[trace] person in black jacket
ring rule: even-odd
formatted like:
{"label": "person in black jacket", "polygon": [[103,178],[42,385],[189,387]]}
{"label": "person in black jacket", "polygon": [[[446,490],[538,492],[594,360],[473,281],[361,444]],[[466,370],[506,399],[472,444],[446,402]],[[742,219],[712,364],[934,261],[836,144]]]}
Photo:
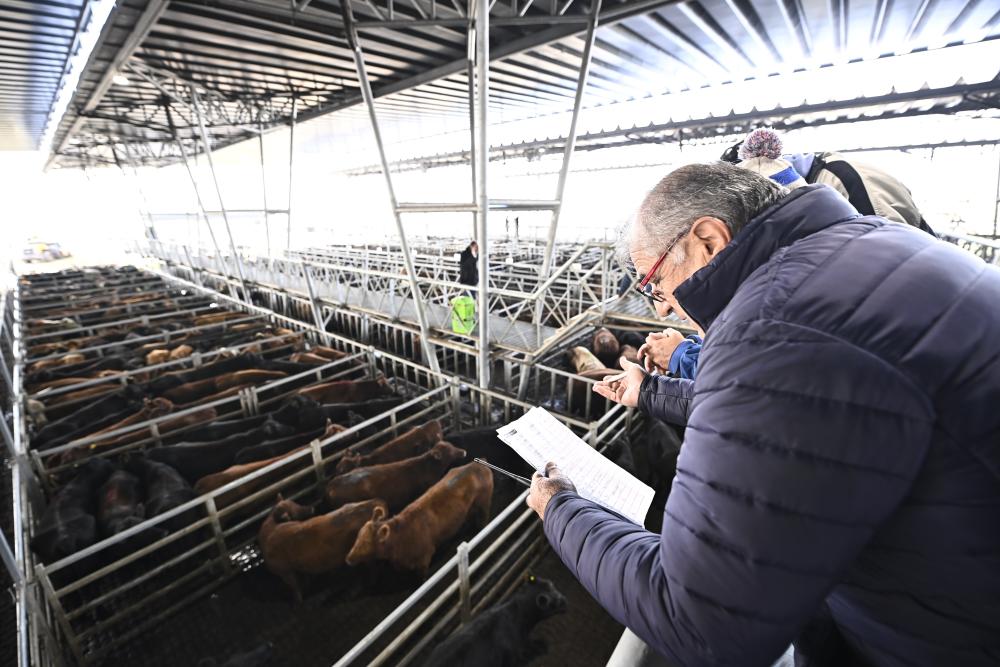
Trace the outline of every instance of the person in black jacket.
{"label": "person in black jacket", "polygon": [[958,247],[878,216],[863,216],[834,189],[817,183],[789,191],[771,180],[729,164],[684,166],[667,176],[648,196],[625,240],[641,283],[662,318],[674,311],[706,332],[695,380],[646,375],[640,366],[623,361],[625,372],[594,385],[598,394],[651,415],[687,425],[659,536],[578,494],[568,476],[551,464],[533,478],[528,503],[543,520],[544,534],[565,565],[612,615],[662,656],[683,667],[770,666],[794,640],[797,664],[878,667],[994,666],[1000,663],[1000,429],[1000,318],[993,312],[1000,297],[1000,271]]}
{"label": "person in black jacket", "polygon": [[479,276],[478,271],[478,243],[474,241],[460,254],[460,268],[459,281],[460,283],[474,287],[478,285]]}

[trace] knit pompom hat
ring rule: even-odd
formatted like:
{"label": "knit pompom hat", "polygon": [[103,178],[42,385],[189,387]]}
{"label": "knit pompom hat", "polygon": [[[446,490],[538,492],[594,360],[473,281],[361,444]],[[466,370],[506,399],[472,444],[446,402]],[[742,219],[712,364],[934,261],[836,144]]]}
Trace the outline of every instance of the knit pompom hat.
{"label": "knit pompom hat", "polygon": [[738,166],[766,177],[790,189],[806,186],[806,182],[790,163],[782,159],[782,142],[780,136],[774,131],[768,128],[758,128],[750,133],[743,142],[739,150],[740,161]]}

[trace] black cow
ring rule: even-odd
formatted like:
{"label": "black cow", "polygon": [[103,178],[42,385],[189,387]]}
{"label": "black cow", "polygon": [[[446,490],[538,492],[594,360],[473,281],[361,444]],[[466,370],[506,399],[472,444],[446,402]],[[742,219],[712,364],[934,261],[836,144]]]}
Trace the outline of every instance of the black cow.
{"label": "black cow", "polygon": [[[251,650],[233,655],[226,662],[222,663],[221,667],[263,667],[269,662],[272,655],[274,647],[271,642],[264,642]],[[210,658],[203,658],[197,663],[197,667],[218,667],[218,660]]]}
{"label": "black cow", "polygon": [[369,418],[382,414],[403,403],[407,399],[399,397],[370,400],[362,403],[336,403],[322,404],[306,396],[294,396],[286,401],[274,414],[275,419],[283,423],[295,426],[301,430],[322,428],[329,421],[340,424],[348,424],[351,420],[351,413],[363,418]]}
{"label": "black cow", "polygon": [[243,448],[236,453],[232,463],[239,465],[272,458],[282,455],[310,442],[315,439],[323,437],[326,431],[325,427],[266,441],[256,445]]}
{"label": "black cow", "polygon": [[101,487],[98,493],[97,519],[102,535],[106,537],[114,535],[140,523],[146,514],[142,500],[141,482],[135,475],[123,470],[116,470]]}
{"label": "black cow", "polygon": [[[143,491],[141,482],[138,477],[124,470],[116,470],[101,488],[98,494],[98,508],[97,517],[102,536],[106,538],[110,537],[142,523],[145,518],[145,507],[142,501]],[[167,530],[159,526],[152,526],[109,547],[107,553],[111,556],[111,560],[117,560],[133,552],[166,536]]]}
{"label": "black cow", "polygon": [[105,395],[61,418],[50,422],[37,433],[33,439],[33,447],[40,450],[56,446],[93,432],[133,414],[142,407],[141,400],[143,394],[132,387],[126,387],[111,394]]}
{"label": "black cow", "polygon": [[30,546],[47,564],[57,561],[91,545],[97,540],[97,521],[95,517],[95,499],[98,489],[112,473],[114,466],[104,458],[94,458],[82,465],[75,477],[57,492],[41,517]]}
{"label": "black cow", "polygon": [[425,663],[425,667],[509,667],[525,664],[547,652],[547,646],[543,640],[530,638],[531,631],[539,622],[566,610],[566,600],[550,581],[529,576],[522,586],[506,601],[490,608],[482,613],[437,646]]}
{"label": "black cow", "polygon": [[[127,463],[128,470],[139,477],[144,484],[146,501],[145,508],[149,517],[154,517],[181,505],[194,498],[196,494],[190,484],[171,466],[142,457],[135,457]],[[165,526],[175,530],[183,526],[184,521],[168,521]]]}
{"label": "black cow", "polygon": [[248,431],[231,435],[215,442],[186,442],[152,449],[147,453],[150,459],[172,466],[193,484],[203,476],[225,469],[234,463],[241,462],[236,460],[237,453],[254,446],[293,434],[295,429],[272,420],[268,419],[259,426]]}
{"label": "black cow", "polygon": [[217,421],[203,425],[185,432],[177,437],[182,437],[189,442],[205,442],[219,440],[233,435],[251,430],[259,427],[269,419],[269,415],[264,414],[251,417]]}
{"label": "black cow", "polygon": [[645,528],[658,533],[662,527],[663,513],[675,473],[682,440],[681,435],[683,429],[669,425],[654,419],[648,419],[637,435],[633,437],[630,448],[632,453],[635,476],[655,490],[655,496],[646,518]]}

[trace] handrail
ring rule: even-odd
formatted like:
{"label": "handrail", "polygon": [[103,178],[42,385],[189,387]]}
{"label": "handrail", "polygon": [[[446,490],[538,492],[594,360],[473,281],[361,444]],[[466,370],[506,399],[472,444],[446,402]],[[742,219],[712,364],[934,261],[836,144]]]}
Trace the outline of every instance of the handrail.
{"label": "handrail", "polygon": [[954,238],[963,241],[975,243],[988,247],[1000,250],[1000,240],[995,240],[953,231],[946,231],[942,232],[938,232],[938,236],[944,238]]}

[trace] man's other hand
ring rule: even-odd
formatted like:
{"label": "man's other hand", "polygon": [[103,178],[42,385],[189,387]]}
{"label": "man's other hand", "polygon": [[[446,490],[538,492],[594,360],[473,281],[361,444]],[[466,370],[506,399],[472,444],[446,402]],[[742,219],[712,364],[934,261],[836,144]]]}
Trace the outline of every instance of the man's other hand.
{"label": "man's other hand", "polygon": [[650,373],[657,371],[663,373],[668,370],[671,357],[679,344],[685,340],[685,336],[677,330],[668,328],[662,332],[655,332],[648,335],[644,344],[638,349],[639,361],[644,364],[645,370]]}
{"label": "man's other hand", "polygon": [[593,390],[601,396],[627,407],[637,407],[640,387],[646,375],[641,366],[621,357],[620,364],[625,372],[612,376],[607,376],[602,380],[594,384]]}

